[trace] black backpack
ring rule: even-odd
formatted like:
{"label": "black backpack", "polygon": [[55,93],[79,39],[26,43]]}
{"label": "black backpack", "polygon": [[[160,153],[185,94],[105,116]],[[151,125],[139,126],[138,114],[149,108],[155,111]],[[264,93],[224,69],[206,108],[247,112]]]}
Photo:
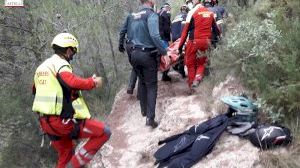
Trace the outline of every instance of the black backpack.
{"label": "black backpack", "polygon": [[290,131],[288,128],[277,125],[272,125],[260,124],[262,125],[258,125],[254,132],[248,135],[248,138],[254,146],[258,147],[262,149],[269,149],[281,146],[285,146],[291,143],[292,141],[292,136]]}

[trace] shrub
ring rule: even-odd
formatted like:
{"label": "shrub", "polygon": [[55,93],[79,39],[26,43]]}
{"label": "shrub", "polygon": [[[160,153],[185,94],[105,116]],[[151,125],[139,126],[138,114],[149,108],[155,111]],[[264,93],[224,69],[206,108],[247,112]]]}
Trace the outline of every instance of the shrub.
{"label": "shrub", "polygon": [[[226,73],[233,72],[241,77],[246,85],[259,95],[262,108],[272,122],[279,121],[285,116],[289,116],[296,115],[300,108],[299,99],[300,101],[300,61],[299,52],[300,41],[298,37],[300,37],[300,27],[299,18],[295,17],[289,19],[285,17],[286,8],[283,6],[274,7],[272,3],[261,10],[253,8],[249,9],[242,14],[238,16],[239,22],[226,32],[224,40],[224,45],[218,47],[213,53],[214,56],[211,60],[212,65],[216,70],[227,69]],[[264,16],[260,13],[265,10]],[[272,8],[271,11],[267,7]]]}

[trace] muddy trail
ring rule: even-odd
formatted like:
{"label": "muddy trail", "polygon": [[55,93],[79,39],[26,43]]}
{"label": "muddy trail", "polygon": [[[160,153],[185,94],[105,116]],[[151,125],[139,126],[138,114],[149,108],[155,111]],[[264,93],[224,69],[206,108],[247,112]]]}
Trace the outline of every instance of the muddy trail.
{"label": "muddy trail", "polygon": [[[153,155],[158,148],[158,141],[170,136],[181,132],[196,124],[200,123],[208,119],[224,112],[226,108],[219,99],[223,96],[237,95],[244,91],[240,83],[231,77],[227,77],[226,80],[213,88],[207,83],[201,83],[195,94],[189,96],[186,82],[176,72],[171,72],[172,82],[163,82],[159,81],[158,86],[158,95],[156,109],[156,119],[160,124],[155,130],[145,126],[145,118],[141,116],[139,102],[136,97],[136,92],[133,96],[127,95],[124,87],[116,96],[112,111],[105,123],[110,126],[113,134],[110,140],[97,154],[89,166],[91,168],[150,168],[156,167],[154,164],[155,160]],[[250,142],[224,132],[211,153],[194,165],[193,168],[208,167],[214,168],[217,167],[229,167],[227,168],[240,167],[246,168],[255,167],[261,167],[259,164],[259,150],[251,145]]]}

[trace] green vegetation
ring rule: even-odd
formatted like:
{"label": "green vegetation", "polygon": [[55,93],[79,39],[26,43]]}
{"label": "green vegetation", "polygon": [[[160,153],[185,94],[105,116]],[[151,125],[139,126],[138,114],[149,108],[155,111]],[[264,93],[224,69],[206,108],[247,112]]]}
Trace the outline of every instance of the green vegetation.
{"label": "green vegetation", "polygon": [[260,99],[260,103],[267,115],[271,121],[283,121],[283,117],[297,115],[300,109],[300,93],[299,91],[300,87],[299,50],[300,42],[299,38],[300,33],[299,12],[299,6],[291,6],[294,2],[276,1],[258,1],[246,10],[241,8],[234,13],[235,21],[231,26],[224,39],[224,45],[218,47],[218,48],[213,54],[212,65],[218,72],[218,69],[228,69],[227,73],[234,71],[244,82],[248,87],[256,93]]}
{"label": "green vegetation", "polygon": [[213,53],[211,60],[211,65],[216,73],[222,73],[224,77],[227,74],[233,74],[242,80],[245,85],[257,96],[257,101],[261,108],[261,120],[269,122],[278,122],[287,126],[292,129],[295,139],[290,152],[284,154],[280,153],[271,152],[262,153],[262,163],[267,167],[299,167],[300,164],[299,159],[299,139],[300,131],[299,127],[300,95],[300,39],[300,25],[299,20],[300,8],[300,4],[298,0],[257,0],[256,3],[247,3],[248,6],[243,8],[231,1],[224,4],[229,8],[233,15],[227,19],[227,31],[223,41],[223,45],[219,46]]}

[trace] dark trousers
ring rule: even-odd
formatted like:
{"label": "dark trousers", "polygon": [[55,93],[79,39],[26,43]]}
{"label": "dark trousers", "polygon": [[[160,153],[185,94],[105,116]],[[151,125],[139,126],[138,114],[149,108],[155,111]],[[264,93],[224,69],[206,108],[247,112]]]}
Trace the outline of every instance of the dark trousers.
{"label": "dark trousers", "polygon": [[213,32],[212,35],[211,44],[213,48],[216,48],[217,46],[218,41],[219,43],[219,39],[216,33]]}
{"label": "dark trousers", "polygon": [[168,75],[168,71],[169,73],[170,69],[165,70],[167,71],[162,72],[162,76],[163,74],[162,78],[169,76]]}
{"label": "dark trousers", "polygon": [[131,54],[131,59],[130,61],[134,69],[137,73],[139,80],[139,86],[138,90],[139,92],[140,104],[142,112],[146,112],[146,114],[147,118],[154,119],[155,117],[155,110],[157,94],[157,82],[158,64],[157,60],[158,54],[157,52],[143,51],[140,49],[134,49]]}
{"label": "dark trousers", "polygon": [[[133,69],[132,68],[129,80],[127,89],[132,90],[134,90],[136,84],[137,78],[137,74],[135,70]],[[129,62],[132,63],[130,62],[131,58],[131,54],[133,45],[132,43],[126,43],[126,49],[128,57]]]}
{"label": "dark trousers", "polygon": [[128,85],[127,89],[132,90],[134,90],[136,84],[137,78],[137,74],[135,70],[133,68],[131,71],[130,77],[128,83]]}

